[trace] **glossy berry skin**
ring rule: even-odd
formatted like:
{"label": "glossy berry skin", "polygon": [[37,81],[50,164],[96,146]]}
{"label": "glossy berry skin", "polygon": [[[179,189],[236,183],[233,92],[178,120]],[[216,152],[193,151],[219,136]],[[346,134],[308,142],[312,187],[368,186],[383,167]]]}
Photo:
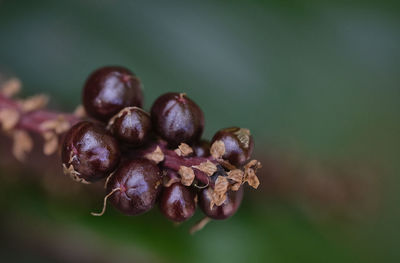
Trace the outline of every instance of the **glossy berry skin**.
{"label": "glossy berry skin", "polygon": [[124,214],[129,215],[138,215],[146,212],[153,208],[161,188],[161,180],[160,171],[157,165],[146,159],[130,159],[132,160],[127,160],[120,165],[112,176],[107,184],[107,192],[110,192],[114,189],[119,188],[120,190],[111,195],[109,199],[110,203]]}
{"label": "glossy berry skin", "polygon": [[83,94],[83,104],[88,115],[101,121],[107,121],[122,109],[129,106],[134,106],[141,107],[143,100],[141,82],[132,72],[125,68],[116,66],[106,66],[98,69],[91,74],[84,85]]}
{"label": "glossy berry skin", "polygon": [[76,124],[66,133],[62,147],[62,161],[67,173],[72,176],[75,180],[85,182],[93,182],[108,176],[116,167],[120,159],[120,152],[117,141],[110,135],[102,125],[93,123],[88,121],[83,121]]}
{"label": "glossy berry skin", "polygon": [[175,222],[182,222],[192,217],[196,209],[195,195],[194,191],[185,186],[178,182],[173,184],[169,187],[165,187],[162,192],[160,200],[159,208],[166,218]]}
{"label": "glossy berry skin", "polygon": [[153,126],[157,133],[171,145],[175,146],[183,142],[188,143],[198,140],[203,132],[204,126],[204,116],[202,111],[197,104],[190,99],[185,94],[173,93],[167,93],[160,96],[154,103],[151,109],[151,115]]}
{"label": "glossy berry skin", "polygon": [[122,110],[111,119],[108,125],[108,128],[114,136],[122,142],[129,144],[129,146],[136,147],[143,145],[149,138],[151,134],[152,126],[150,116],[148,113],[141,109],[136,107],[127,107]]}
{"label": "glossy berry skin", "polygon": [[227,198],[224,203],[220,206],[214,205],[212,209],[210,209],[210,203],[211,201],[209,193],[209,188],[204,189],[199,195],[199,206],[205,215],[213,219],[220,220],[226,219],[232,216],[238,209],[240,205],[243,198],[243,186],[237,191],[227,191]]}
{"label": "glossy berry skin", "polygon": [[206,157],[210,156],[210,142],[206,140],[200,140],[199,142],[195,142],[192,146],[193,152],[194,150],[194,155],[198,157]]}
{"label": "glossy berry skin", "polygon": [[226,128],[219,131],[215,134],[212,140],[211,144],[219,140],[223,142],[225,146],[225,153],[222,158],[228,160],[232,164],[237,166],[241,166],[247,161],[248,161],[252,153],[254,146],[254,142],[249,130],[247,129],[235,127]]}

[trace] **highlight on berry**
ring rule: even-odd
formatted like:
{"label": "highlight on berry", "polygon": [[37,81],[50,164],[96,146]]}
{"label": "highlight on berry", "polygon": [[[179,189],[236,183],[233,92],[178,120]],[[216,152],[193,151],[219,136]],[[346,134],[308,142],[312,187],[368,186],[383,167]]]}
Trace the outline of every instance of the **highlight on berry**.
{"label": "highlight on berry", "polygon": [[82,105],[73,114],[61,113],[44,109],[48,100],[46,96],[40,95],[16,102],[12,98],[20,90],[20,83],[14,79],[5,84],[0,91],[0,125],[14,137],[13,154],[22,162],[34,146],[29,133],[40,134],[44,140],[43,151],[46,155],[55,154],[59,148],[61,155],[61,163],[64,173],[76,181],[87,184],[104,180],[106,191],[101,212],[91,214],[98,217],[105,213],[108,202],[123,214],[132,216],[142,214],[157,206],[166,218],[174,222],[182,222],[192,218],[198,206],[205,215],[204,219],[193,226],[191,232],[195,232],[205,226],[209,221],[227,219],[236,213],[242,201],[246,184],[256,189],[260,183],[256,173],[261,166],[260,162],[251,159],[254,146],[253,137],[248,129],[237,127],[224,128],[216,132],[210,141],[202,137],[205,122],[203,111],[187,94],[171,92],[163,94],[156,99],[148,112],[143,109],[142,85],[140,79],[128,69],[118,66],[107,66],[95,70],[88,78],[83,87]]}

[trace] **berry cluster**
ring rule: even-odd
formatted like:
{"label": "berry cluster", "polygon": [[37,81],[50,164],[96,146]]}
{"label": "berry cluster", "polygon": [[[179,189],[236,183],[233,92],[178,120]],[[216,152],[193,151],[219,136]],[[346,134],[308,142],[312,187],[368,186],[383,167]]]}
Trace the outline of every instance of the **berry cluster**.
{"label": "berry cluster", "polygon": [[169,219],[175,222],[182,222],[192,217],[195,212],[197,203],[206,216],[213,219],[226,219],[236,212],[243,198],[243,184],[247,183],[256,189],[260,185],[255,171],[261,166],[258,161],[250,159],[254,144],[248,129],[234,127],[223,129],[217,132],[210,142],[201,139],[204,126],[204,116],[200,107],[184,93],[167,93],[160,96],[151,107],[150,114],[141,108],[143,104],[141,81],[130,70],[120,67],[103,67],[91,74],[84,85],[83,94],[83,106],[89,117],[72,126],[65,135],[62,147],[62,160],[65,173],[81,183],[90,183],[106,178],[105,186],[107,191],[102,212],[94,215],[103,215],[107,200],[116,208],[126,215],[137,215],[149,211],[157,203],[162,213]]}

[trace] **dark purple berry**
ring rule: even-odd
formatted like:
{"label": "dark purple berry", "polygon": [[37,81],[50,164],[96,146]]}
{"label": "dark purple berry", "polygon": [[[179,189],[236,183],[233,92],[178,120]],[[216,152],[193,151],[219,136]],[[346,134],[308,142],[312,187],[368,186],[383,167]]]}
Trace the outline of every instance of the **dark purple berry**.
{"label": "dark purple berry", "polygon": [[196,195],[194,191],[184,186],[180,183],[175,183],[168,187],[164,188],[160,198],[160,203],[159,207],[163,214],[169,219],[175,222],[182,222],[192,217],[195,212],[196,208],[196,204],[195,199]]}
{"label": "dark purple berry", "polygon": [[136,147],[142,145],[149,139],[151,132],[152,127],[151,122],[150,115],[142,109],[135,107],[126,107],[117,114],[109,121],[108,128],[115,137],[121,141],[126,143],[130,146]]}
{"label": "dark purple berry", "polygon": [[[161,185],[161,181],[160,170],[156,164],[146,159],[134,159],[132,160],[128,160],[122,163],[108,181],[107,186],[107,192],[109,193],[115,191],[109,198],[111,204],[123,213],[127,215],[136,215],[144,213],[148,211],[154,207]],[[115,189],[119,189],[116,192]]]}
{"label": "dark purple berry", "polygon": [[251,135],[249,130],[247,129],[235,127],[226,128],[219,131],[215,134],[213,138],[211,143],[214,143],[216,141],[222,141],[225,146],[225,152],[223,158],[227,160],[234,165],[239,166],[243,165],[247,161],[248,161],[252,153],[254,145],[253,138]]}
{"label": "dark purple berry", "polygon": [[120,158],[120,152],[117,141],[108,133],[102,125],[86,121],[84,121],[75,125],[66,133],[62,148],[62,160],[64,168],[64,171],[78,181],[87,182],[93,182],[109,175],[116,167]]}
{"label": "dark purple berry", "polygon": [[125,68],[116,66],[108,66],[95,70],[89,77],[84,85],[83,94],[83,104],[87,113],[92,117],[102,121],[107,121],[122,109],[129,106],[134,106],[141,107],[143,99],[142,92],[141,82],[132,72]]}
{"label": "dark purple berry", "polygon": [[228,191],[226,200],[224,202],[221,206],[214,205],[212,209],[210,207],[211,200],[209,188],[204,189],[199,195],[199,207],[201,208],[205,215],[213,219],[220,220],[228,218],[234,214],[238,209],[240,205],[243,198],[243,187],[240,187],[238,191]]}
{"label": "dark purple berry", "polygon": [[188,143],[198,140],[203,132],[204,124],[204,118],[203,113],[199,106],[184,94],[174,93],[166,93],[158,98],[154,103],[151,109],[151,116],[154,128],[160,136],[172,145],[177,145],[183,142]]}
{"label": "dark purple berry", "polygon": [[206,157],[210,156],[210,142],[206,140],[200,140],[199,142],[195,142],[192,146],[192,148],[194,152],[195,156],[200,157]]}

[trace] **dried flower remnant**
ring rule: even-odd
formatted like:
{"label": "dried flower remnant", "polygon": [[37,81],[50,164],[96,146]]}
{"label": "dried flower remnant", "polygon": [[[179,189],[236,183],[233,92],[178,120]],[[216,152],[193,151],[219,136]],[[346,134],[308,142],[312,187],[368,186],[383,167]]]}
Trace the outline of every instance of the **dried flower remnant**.
{"label": "dried flower remnant", "polygon": [[84,118],[87,117],[86,111],[85,110],[83,106],[82,105],[78,105],[74,111],[73,113],[76,117],[80,118]]}
{"label": "dried flower remnant", "polygon": [[234,180],[234,184],[232,184],[231,189],[231,190],[236,191],[238,191],[243,182],[244,173],[243,171],[239,169],[234,169],[236,170],[232,170],[227,173],[228,174],[227,178],[232,180],[233,182]]}
{"label": "dried flower remnant", "polygon": [[211,193],[211,197],[212,201],[210,205],[211,210],[212,209],[214,205],[214,204],[218,206],[222,205],[226,199],[226,194],[228,190],[229,184],[229,183],[226,177],[222,176],[218,176],[217,180],[216,180],[214,189]]}
{"label": "dried flower remnant", "polygon": [[187,144],[186,143],[182,143],[177,147],[179,148],[175,149],[175,153],[179,156],[188,156],[193,153],[193,149]]}
{"label": "dried flower remnant", "polygon": [[221,159],[225,152],[225,146],[224,142],[220,141],[215,141],[211,146],[210,150],[210,154],[216,159]]}
{"label": "dried flower remnant", "polygon": [[15,128],[15,127],[18,123],[20,118],[20,115],[18,111],[14,109],[10,109],[4,108],[6,109],[0,109],[0,122],[4,131],[9,131]]}
{"label": "dried flower remnant", "polygon": [[203,162],[198,165],[192,167],[197,169],[207,174],[208,176],[212,176],[217,170],[217,166],[213,163],[211,161],[207,160],[206,162]]}
{"label": "dried flower remnant", "polygon": [[49,99],[48,96],[41,94],[40,95],[36,95],[24,100],[19,101],[19,103],[23,112],[29,112],[33,111],[38,110],[45,107],[47,104]]}
{"label": "dried flower remnant", "polygon": [[190,186],[193,182],[195,178],[195,175],[193,169],[189,167],[183,166],[181,166],[178,172],[181,177],[181,183],[186,186]]}
{"label": "dried flower remnant", "polygon": [[255,160],[252,160],[247,164],[245,166],[244,182],[246,182],[252,187],[256,189],[257,189],[260,183],[258,177],[256,176],[256,172],[260,167],[261,169],[261,164],[259,161]]}
{"label": "dried flower remnant", "polygon": [[57,134],[61,134],[67,131],[71,128],[71,126],[70,122],[67,121],[63,115],[58,115],[57,118],[49,120],[43,122],[38,126],[44,131],[53,131]]}
{"label": "dried flower remnant", "polygon": [[22,87],[20,80],[16,78],[13,78],[6,81],[6,82],[1,85],[1,88],[0,93],[4,96],[8,98],[10,98],[19,93],[21,89],[21,85]]}
{"label": "dried flower remnant", "polygon": [[43,151],[45,155],[49,155],[53,154],[57,151],[59,143],[58,137],[55,133],[51,132],[45,132],[43,135],[45,141],[43,147]]}
{"label": "dried flower remnant", "polygon": [[64,174],[71,177],[74,181],[85,184],[89,184],[91,183],[85,180],[85,179],[81,177],[79,172],[78,172],[74,169],[73,165],[69,165],[63,164],[63,170]]}
{"label": "dried flower remnant", "polygon": [[33,148],[33,141],[31,137],[30,137],[28,133],[22,130],[17,130],[12,133],[13,137],[13,149],[12,151],[17,160],[23,162],[26,158],[27,153],[31,152]]}
{"label": "dried flower remnant", "polygon": [[164,160],[164,154],[160,147],[158,145],[155,150],[152,152],[145,155],[145,156],[147,159],[152,161],[158,164]]}

